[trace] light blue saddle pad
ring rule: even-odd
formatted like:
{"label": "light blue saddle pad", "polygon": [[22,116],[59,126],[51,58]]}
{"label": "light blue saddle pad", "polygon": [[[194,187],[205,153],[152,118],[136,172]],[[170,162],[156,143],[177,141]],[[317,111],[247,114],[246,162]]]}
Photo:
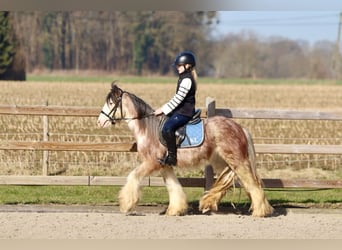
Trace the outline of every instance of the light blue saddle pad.
{"label": "light blue saddle pad", "polygon": [[185,134],[184,138],[181,140],[180,145],[178,145],[179,148],[183,148],[196,147],[200,146],[203,142],[204,138],[204,130],[203,121],[201,118],[200,122],[199,122],[195,124],[188,124],[186,125]]}
{"label": "light blue saddle pad", "polygon": [[[203,119],[200,118],[201,113],[201,109],[197,109],[191,121],[184,126],[178,129],[175,134],[176,135],[176,139],[177,147],[180,148],[186,148],[197,147],[201,145],[203,143],[204,139],[204,124]],[[159,130],[159,139],[161,143],[166,147],[166,143],[162,135],[162,129],[164,125],[168,118],[166,115],[160,122],[158,132]]]}

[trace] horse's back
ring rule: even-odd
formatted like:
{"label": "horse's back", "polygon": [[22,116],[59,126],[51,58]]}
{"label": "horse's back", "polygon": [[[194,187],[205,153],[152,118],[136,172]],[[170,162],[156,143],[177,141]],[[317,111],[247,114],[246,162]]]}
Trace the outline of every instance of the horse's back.
{"label": "horse's back", "polygon": [[232,119],[222,116],[215,116],[207,118],[205,125],[205,134],[207,139],[210,143],[214,143],[223,150],[227,152],[229,151],[238,154],[242,153],[241,157],[246,157],[247,143],[247,139],[241,125]]}
{"label": "horse's back", "polygon": [[245,138],[244,133],[242,126],[231,118],[229,118],[222,116],[214,116],[206,119],[205,125],[205,129],[209,132],[211,132],[213,135],[225,133],[221,136],[231,137],[234,137]]}

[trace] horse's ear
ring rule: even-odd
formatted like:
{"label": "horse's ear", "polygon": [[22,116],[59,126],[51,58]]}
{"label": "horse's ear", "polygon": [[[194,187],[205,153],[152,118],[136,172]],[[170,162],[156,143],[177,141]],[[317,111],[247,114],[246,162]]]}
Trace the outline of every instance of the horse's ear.
{"label": "horse's ear", "polygon": [[112,93],[116,96],[121,96],[123,92],[123,90],[119,87],[116,85],[117,81],[113,81],[111,85],[111,93]]}
{"label": "horse's ear", "polygon": [[113,93],[122,92],[122,91],[117,85],[117,81],[116,80],[112,82],[111,85],[111,92]]}
{"label": "horse's ear", "polygon": [[118,88],[116,84],[117,82],[117,80],[114,80],[111,84],[111,86],[112,90],[113,90]]}

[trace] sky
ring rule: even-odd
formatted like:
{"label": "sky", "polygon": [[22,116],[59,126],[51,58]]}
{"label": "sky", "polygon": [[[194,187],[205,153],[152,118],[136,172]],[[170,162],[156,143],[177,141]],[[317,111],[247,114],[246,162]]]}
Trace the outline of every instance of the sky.
{"label": "sky", "polygon": [[218,11],[221,21],[214,33],[215,36],[223,36],[229,33],[238,33],[242,31],[254,31],[259,36],[263,38],[268,38],[272,36],[279,36],[291,39],[292,40],[305,40],[313,44],[318,41],[325,40],[336,42],[338,34],[338,26],[340,18],[340,11]]}

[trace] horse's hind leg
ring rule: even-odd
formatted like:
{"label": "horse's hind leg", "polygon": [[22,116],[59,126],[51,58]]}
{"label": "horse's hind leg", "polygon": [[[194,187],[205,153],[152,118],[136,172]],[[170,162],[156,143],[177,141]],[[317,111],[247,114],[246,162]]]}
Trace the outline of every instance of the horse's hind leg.
{"label": "horse's hind leg", "polygon": [[178,180],[172,168],[168,167],[164,167],[161,171],[161,174],[164,180],[167,189],[169,194],[169,205],[166,212],[166,215],[174,216],[178,215],[182,215],[186,214],[188,207],[186,196],[181,185]]}
{"label": "horse's hind leg", "polygon": [[263,217],[271,215],[274,211],[273,207],[269,203],[265,195],[264,191],[262,187],[262,181],[257,174],[256,167],[256,158],[254,144],[251,135],[247,129],[243,128],[243,131],[247,139],[248,159],[245,159],[241,165],[237,165],[235,171],[239,178],[241,183],[245,188],[251,200],[251,205],[250,210],[253,210],[252,216]]}
{"label": "horse's hind leg", "polygon": [[215,182],[210,190],[204,194],[200,200],[199,209],[201,211],[204,213],[208,211],[217,211],[218,209],[218,204],[227,191],[232,185],[234,180],[234,174],[229,167],[226,167],[221,173],[220,175]]}
{"label": "horse's hind leg", "polygon": [[251,205],[250,210],[252,210],[252,215],[258,217],[263,217],[268,216],[272,214],[274,210],[272,206],[269,203],[266,197],[264,191],[262,187],[262,182],[257,175],[253,173],[250,166],[250,162],[247,160],[240,165],[235,168],[234,171],[238,177],[241,183],[242,184],[251,200]]}
{"label": "horse's hind leg", "polygon": [[252,215],[258,217],[263,217],[271,215],[273,213],[273,209],[266,198],[264,192],[262,188],[262,182],[251,168],[249,160],[242,161],[242,163],[238,164],[233,161],[233,159],[229,159],[229,166],[232,166],[233,171],[228,167],[226,167],[217,179],[214,184],[212,188],[202,197],[200,201],[200,205],[199,209],[203,212],[210,211],[208,210],[217,211],[217,205],[230,187],[232,186],[235,175],[239,178],[240,182],[245,189],[248,195],[251,200],[251,205],[250,210],[252,210]]}

